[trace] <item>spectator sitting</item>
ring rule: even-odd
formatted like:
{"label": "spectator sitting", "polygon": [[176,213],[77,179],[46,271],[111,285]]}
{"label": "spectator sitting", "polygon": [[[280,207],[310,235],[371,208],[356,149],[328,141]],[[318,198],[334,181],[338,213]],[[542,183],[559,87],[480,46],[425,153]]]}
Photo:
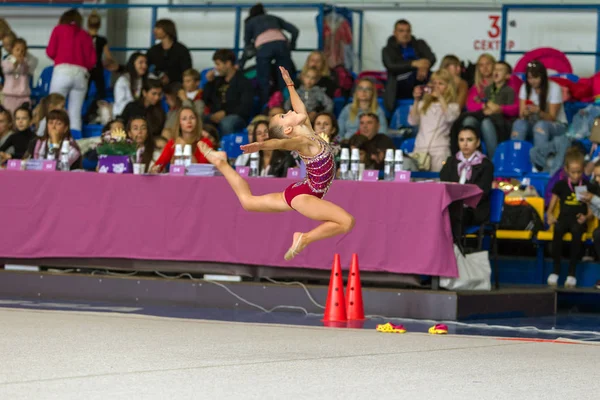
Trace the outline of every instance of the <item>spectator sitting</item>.
{"label": "spectator sitting", "polygon": [[547,161],[550,155],[554,153],[554,161],[549,169],[551,174],[561,168],[562,158],[570,145],[570,141],[565,135],[567,127],[567,120],[563,105],[562,92],[559,85],[549,80],[545,66],[540,61],[533,61],[528,64],[526,72],[527,76],[526,82],[522,85],[519,94],[520,103],[519,108],[519,119],[514,122],[511,135],[513,139],[525,140],[530,139],[533,134],[534,147],[531,151],[532,162],[538,170],[547,170]]}
{"label": "spectator sitting", "polygon": [[136,142],[138,149],[136,155],[136,162],[144,164],[144,171],[150,171],[153,162],[156,158],[155,151],[155,141],[148,133],[148,128],[147,121],[142,117],[134,117],[129,122],[127,128],[128,136]]}
{"label": "spectator sitting", "polygon": [[[172,82],[167,84],[164,91],[165,100],[169,108],[169,109],[166,115],[166,119],[162,135],[166,138],[171,138],[176,136],[171,134],[171,131],[177,120],[179,111],[184,104],[181,97],[183,88],[181,83],[176,82]],[[185,100],[188,107],[194,107],[184,94],[183,100]]]}
{"label": "spectator sitting", "polygon": [[[26,152],[31,141],[34,139],[35,135],[31,129],[31,110],[27,107],[21,107],[16,110],[14,114],[14,122],[15,130],[13,134],[6,136],[6,139],[2,145],[0,145],[0,162],[3,163],[8,159],[14,158],[17,159],[21,159]],[[13,149],[13,154],[4,153],[11,148]],[[0,126],[2,126],[2,117],[0,114]]]}
{"label": "spectator sitting", "polygon": [[[453,78],[447,70],[441,70],[432,74],[430,92],[424,95],[424,89],[421,85],[414,88],[414,104],[410,110],[408,118],[409,124],[419,126],[413,154],[422,154],[424,159],[429,155],[431,159],[430,171],[440,172],[444,162],[450,155],[450,127],[459,115],[460,111],[459,106],[456,102],[456,91]],[[427,167],[422,164],[419,169]]]}
{"label": "spectator sitting", "polygon": [[[587,204],[595,218],[600,219],[600,160],[595,162],[593,170],[593,177],[594,181],[589,185],[590,191],[580,194],[580,200]],[[600,256],[600,226],[593,231],[593,243],[596,254]]]}
{"label": "spectator sitting", "polygon": [[119,65],[114,59],[110,51],[106,37],[98,35],[101,24],[101,17],[97,11],[93,10],[88,17],[87,22],[88,33],[92,38],[94,44],[96,55],[96,64],[90,72],[90,78],[88,82],[88,94],[92,82],[95,82],[96,94],[94,100],[87,111],[87,121],[95,121],[98,109],[98,101],[103,101],[106,97],[106,84],[104,76],[104,68],[114,72],[118,70]]}
{"label": "spectator sitting", "polygon": [[[260,114],[253,118],[251,122],[246,129],[247,129],[248,139],[248,143],[254,143],[257,139],[261,139],[257,141],[262,141],[267,140],[261,135],[255,135],[254,131],[256,126],[259,122],[265,121],[268,122],[271,118],[264,115]],[[250,153],[244,153],[236,158],[235,162],[235,166],[247,166],[250,158]],[[282,113],[285,110],[281,109]],[[268,134],[267,137],[268,140]]]}
{"label": "spectator sitting", "polygon": [[[319,79],[319,72],[314,68],[309,68],[304,72],[303,70],[301,77],[302,84],[297,91],[305,106],[307,111],[308,111],[310,120],[313,121],[317,114],[317,113],[322,111],[329,112],[333,112],[333,101],[328,97],[323,88],[315,85]],[[291,101],[289,98],[285,104],[285,109],[291,109]]]}
{"label": "spectator sitting", "polygon": [[454,80],[455,86],[457,90],[457,98],[456,102],[458,103],[461,110],[465,108],[467,96],[469,90],[467,82],[461,77],[462,69],[461,63],[458,57],[454,55],[447,55],[442,59],[440,69],[444,69],[448,71],[452,76]]}
{"label": "spectator sitting", "polygon": [[[289,151],[275,150],[259,150],[259,176],[286,177],[288,168],[298,167],[294,158]],[[258,121],[254,129],[254,136],[252,142],[263,142],[269,138],[269,121]],[[249,157],[243,165],[248,166],[250,162]],[[236,158],[236,166],[238,162]],[[239,160],[240,164],[243,160]]]}
{"label": "spectator sitting", "polygon": [[[262,4],[257,2],[250,10],[249,15],[245,20],[244,33],[244,44],[246,51],[250,49],[256,49],[256,66],[257,78],[259,82],[261,104],[266,104],[269,98],[270,82],[272,62],[276,61],[277,65],[286,68],[292,75],[296,69],[291,58],[291,50],[296,49],[296,43],[299,33],[298,29],[292,24],[278,17],[266,13]],[[286,84],[278,73],[279,90],[282,92],[286,89]],[[282,31],[288,31],[291,35],[290,43]]]}
{"label": "spectator sitting", "polygon": [[348,139],[358,132],[360,116],[365,113],[372,113],[378,115],[380,132],[387,133],[387,121],[385,117],[385,113],[378,104],[374,83],[367,79],[359,79],[356,85],[352,103],[345,106],[342,110],[338,118],[338,122],[342,139]]}
{"label": "spectator sitting", "polygon": [[339,130],[338,122],[333,114],[329,112],[322,112],[318,114],[314,120],[314,132],[317,134],[323,134],[327,135],[329,144],[332,148],[335,157],[340,153],[340,151]]}
{"label": "spectator sitting", "polygon": [[125,108],[120,118],[128,124],[131,118],[140,116],[144,117],[148,123],[149,134],[154,138],[161,135],[166,118],[165,113],[160,104],[160,100],[162,96],[162,86],[159,80],[153,79],[147,79],[144,83],[141,97],[137,100],[129,103]]}
{"label": "spectator sitting", "polygon": [[440,172],[440,180],[447,182],[455,182],[463,184],[467,183],[476,185],[483,191],[483,195],[475,209],[465,207],[462,209],[451,208],[451,222],[456,238],[458,231],[463,232],[458,228],[482,224],[489,220],[490,209],[489,194],[492,187],[494,167],[491,161],[484,155],[480,152],[480,139],[477,130],[471,127],[464,127],[458,135],[459,149],[455,156],[449,156]]}
{"label": "spectator sitting", "polygon": [[[6,109],[0,106],[0,145],[3,149],[5,144],[10,138],[13,134],[12,127],[12,116],[10,112]],[[15,151],[14,145],[9,147],[5,148],[4,152],[10,155],[14,155]]]}
{"label": "spectator sitting", "polygon": [[493,72],[496,61],[492,55],[485,53],[479,57],[476,64],[475,81],[473,85],[469,90],[467,97],[467,102],[466,107],[468,112],[473,112],[482,110],[485,104],[485,88],[492,83]]}
{"label": "spectator sitting", "polygon": [[[154,29],[154,35],[160,42],[149,49],[147,56],[150,72],[165,85],[172,82],[177,82],[181,83],[183,78],[183,72],[193,67],[190,53],[186,46],[179,42],[175,23],[169,19],[161,19],[156,22]],[[149,121],[150,126],[153,124]]]}
{"label": "spectator sitting", "polygon": [[203,91],[199,88],[201,77],[200,79],[200,74],[196,69],[191,68],[183,72],[183,87],[184,93],[179,95],[183,102],[184,101],[184,97],[191,102],[190,103],[196,111],[197,115],[203,116],[205,113],[205,104],[203,100]]}
{"label": "spectator sitting", "polygon": [[429,77],[430,69],[436,61],[436,57],[424,40],[418,39],[412,36],[410,23],[405,20],[400,20],[395,23],[393,36],[389,37],[387,44],[382,51],[382,60],[387,72],[388,78],[385,90],[385,107],[389,110],[394,110],[396,106],[396,100],[410,98],[414,88],[416,86],[426,83]]}
{"label": "spectator sitting", "polygon": [[12,113],[24,104],[30,102],[30,86],[29,81],[30,75],[35,67],[30,65],[27,56],[27,44],[24,39],[19,38],[14,41],[11,55],[2,60],[2,68],[5,78],[3,92],[3,106]]}
{"label": "spectator sitting", "polygon": [[[332,100],[335,96],[335,92],[337,88],[337,84],[331,76],[331,72],[329,68],[324,53],[316,50],[309,54],[302,69],[302,74],[305,74],[309,69],[314,68],[319,72],[319,79],[315,85],[324,89],[325,89],[326,95]],[[297,79],[295,83],[296,88],[299,88],[302,83],[300,79]]]}
{"label": "spectator sitting", "polygon": [[352,136],[348,142],[348,145],[352,151],[354,148],[359,150],[360,163],[364,164],[366,169],[371,169],[372,160],[368,156],[368,148],[367,144],[369,141],[368,137],[363,135],[359,134]]}
{"label": "spectator sitting", "polygon": [[371,162],[371,169],[383,170],[384,164],[385,153],[387,149],[395,149],[394,143],[388,136],[379,133],[379,120],[377,114],[367,113],[360,116],[360,123],[359,134],[363,136],[367,137],[368,141],[365,146],[368,154],[368,157]]}
{"label": "spectator sitting", "polygon": [[56,110],[64,110],[65,108],[66,99],[63,95],[56,93],[51,93],[40,101],[40,104],[34,109],[33,114],[33,125],[37,127],[37,136],[41,137],[44,136],[44,132],[46,131],[46,123],[49,112]]}
{"label": "spectator sitting", "polygon": [[70,130],[70,124],[69,117],[66,111],[62,110],[53,110],[48,113],[46,130],[43,137],[37,139],[31,142],[28,150],[24,158],[43,159],[48,159],[50,157],[55,160],[59,160],[59,154],[64,141],[69,141],[70,147],[68,157],[70,168],[72,170],[80,168],[82,159],[80,150],[76,141],[72,138]]}
{"label": "spectator sitting", "polygon": [[[587,227],[587,221],[593,217],[591,208],[587,207],[586,203],[580,200],[576,187],[581,186],[586,187],[585,191],[589,192],[588,182],[582,177],[584,165],[584,155],[578,150],[568,152],[565,157],[565,166],[566,178],[557,182],[552,189],[552,197],[547,212],[547,219],[548,225],[554,225],[552,248],[554,266],[553,273],[549,275],[547,282],[549,286],[557,286],[561,265],[563,235],[569,231],[572,235],[570,250],[570,258],[568,276],[565,282],[565,287],[570,288],[576,287],[576,266],[582,255],[582,239]],[[553,213],[555,208],[560,202],[560,212],[557,219]]]}
{"label": "spectator sitting", "polygon": [[513,69],[506,63],[501,61],[495,63],[492,81],[484,90],[485,102],[482,110],[467,114],[460,125],[464,126],[471,126],[480,129],[489,157],[493,158],[498,143],[505,141],[510,137],[510,131],[512,124],[512,119],[518,115],[518,105],[514,90],[507,84]]}
{"label": "spectator sitting", "polygon": [[194,109],[190,107],[182,107],[179,112],[175,127],[175,131],[179,135],[174,139],[170,139],[165,146],[161,155],[152,169],[155,173],[160,172],[165,168],[166,164],[171,163],[175,153],[175,148],[178,144],[183,146],[188,145],[192,145],[192,163],[209,163],[197,147],[198,142],[204,142],[213,149],[213,143],[208,139],[202,137],[202,122],[197,115]]}
{"label": "spectator sitting", "polygon": [[55,62],[49,92],[54,93],[60,93],[68,99],[68,110],[71,129],[81,131],[82,125],[81,112],[88,86],[89,72],[96,64],[96,57],[95,48],[91,36],[82,29],[82,16],[77,10],[71,9],[62,15],[57,26],[53,29],[46,51],[47,56]]}
{"label": "spectator sitting", "polygon": [[2,56],[2,60],[3,60],[11,54],[12,54],[12,48],[17,38],[16,34],[12,31],[9,31],[3,36],[2,41],[2,49],[7,53]]}
{"label": "spectator sitting", "polygon": [[208,82],[204,89],[204,101],[210,109],[211,114],[207,117],[205,122],[211,122],[218,125],[222,136],[242,130],[250,116],[253,105],[253,89],[249,80],[244,77],[243,73],[235,68],[235,54],[230,50],[222,49],[214,52],[213,59],[216,70],[219,76],[215,78],[215,72],[210,70],[207,76]]}
{"label": "spectator sitting", "polygon": [[117,116],[122,114],[127,104],[138,99],[141,95],[143,84],[147,76],[148,69],[146,56],[143,53],[137,52],[130,55],[126,68],[126,73],[121,75],[116,81],[114,89],[114,94],[113,115]]}

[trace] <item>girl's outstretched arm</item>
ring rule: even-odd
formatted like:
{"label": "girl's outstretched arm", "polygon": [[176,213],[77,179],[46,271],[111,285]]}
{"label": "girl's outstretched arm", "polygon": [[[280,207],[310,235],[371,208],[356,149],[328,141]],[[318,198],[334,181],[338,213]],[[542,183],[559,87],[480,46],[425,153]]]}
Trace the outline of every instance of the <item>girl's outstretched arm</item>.
{"label": "girl's outstretched arm", "polygon": [[303,114],[307,115],[307,117],[304,123],[306,126],[312,130],[312,127],[308,116],[308,112],[304,104],[295,89],[294,83],[290,76],[288,71],[283,67],[279,67],[282,77],[285,82],[289,92],[292,109],[297,113]]}
{"label": "girl's outstretched arm", "polygon": [[245,154],[253,153],[262,150],[276,150],[297,151],[302,154],[307,154],[309,145],[310,146],[314,143],[305,137],[295,137],[288,139],[270,139],[263,142],[256,142],[240,146],[244,153]]}

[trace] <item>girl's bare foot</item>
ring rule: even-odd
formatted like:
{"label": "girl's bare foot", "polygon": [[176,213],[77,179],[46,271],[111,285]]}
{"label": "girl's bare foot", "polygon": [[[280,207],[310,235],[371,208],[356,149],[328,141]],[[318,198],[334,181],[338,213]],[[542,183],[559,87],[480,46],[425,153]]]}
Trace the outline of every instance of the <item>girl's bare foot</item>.
{"label": "girl's bare foot", "polygon": [[225,152],[216,151],[208,146],[205,142],[199,142],[197,146],[201,152],[211,164],[217,166],[223,162],[227,162],[227,156]]}
{"label": "girl's bare foot", "polygon": [[293,242],[292,247],[289,248],[284,257],[284,259],[288,261],[292,259],[300,253],[308,244],[306,240],[306,236],[300,232],[296,232],[293,236]]}

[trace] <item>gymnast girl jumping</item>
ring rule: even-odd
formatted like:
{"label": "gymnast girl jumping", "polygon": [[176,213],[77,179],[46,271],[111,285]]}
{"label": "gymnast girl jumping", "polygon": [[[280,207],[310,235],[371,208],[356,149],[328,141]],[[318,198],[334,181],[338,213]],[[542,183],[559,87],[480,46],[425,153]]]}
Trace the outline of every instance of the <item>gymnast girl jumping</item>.
{"label": "gymnast girl jumping", "polygon": [[306,178],[302,181],[292,184],[282,192],[257,196],[253,195],[247,182],[228,164],[226,153],[214,151],[203,142],[198,142],[198,147],[205,156],[224,176],[237,196],[242,206],[246,211],[263,212],[281,212],[295,210],[304,216],[313,220],[322,221],[320,225],[308,232],[294,232],[291,246],[284,256],[285,260],[290,260],[300,253],[305,247],[314,242],[350,232],[354,225],[354,217],[339,206],[323,199],[332,184],[336,172],[334,158],[329,144],[314,132],[305,107],[294,87],[293,81],[285,68],[279,67],[283,78],[289,90],[293,111],[274,115],[269,122],[269,140],[240,146],[245,154],[257,152],[261,150],[277,150],[296,151],[306,165]]}

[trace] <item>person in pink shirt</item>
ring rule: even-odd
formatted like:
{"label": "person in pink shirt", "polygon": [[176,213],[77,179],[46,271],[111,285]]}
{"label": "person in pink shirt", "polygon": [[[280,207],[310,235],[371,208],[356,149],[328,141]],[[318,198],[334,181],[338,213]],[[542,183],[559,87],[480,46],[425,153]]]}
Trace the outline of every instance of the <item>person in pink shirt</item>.
{"label": "person in pink shirt", "polygon": [[27,42],[21,38],[17,38],[13,45],[11,54],[2,61],[2,67],[5,77],[5,82],[3,90],[4,95],[3,106],[12,113],[25,103],[30,102],[30,94],[29,77],[34,67],[31,62],[27,57]]}
{"label": "person in pink shirt", "polygon": [[96,53],[92,38],[82,27],[83,19],[80,13],[75,9],[71,9],[62,15],[57,26],[53,30],[46,51],[47,56],[54,61],[54,68],[50,88],[50,93],[59,93],[68,98],[68,112],[72,129],[81,131],[82,124],[81,112],[88,86],[89,72],[96,64]]}

